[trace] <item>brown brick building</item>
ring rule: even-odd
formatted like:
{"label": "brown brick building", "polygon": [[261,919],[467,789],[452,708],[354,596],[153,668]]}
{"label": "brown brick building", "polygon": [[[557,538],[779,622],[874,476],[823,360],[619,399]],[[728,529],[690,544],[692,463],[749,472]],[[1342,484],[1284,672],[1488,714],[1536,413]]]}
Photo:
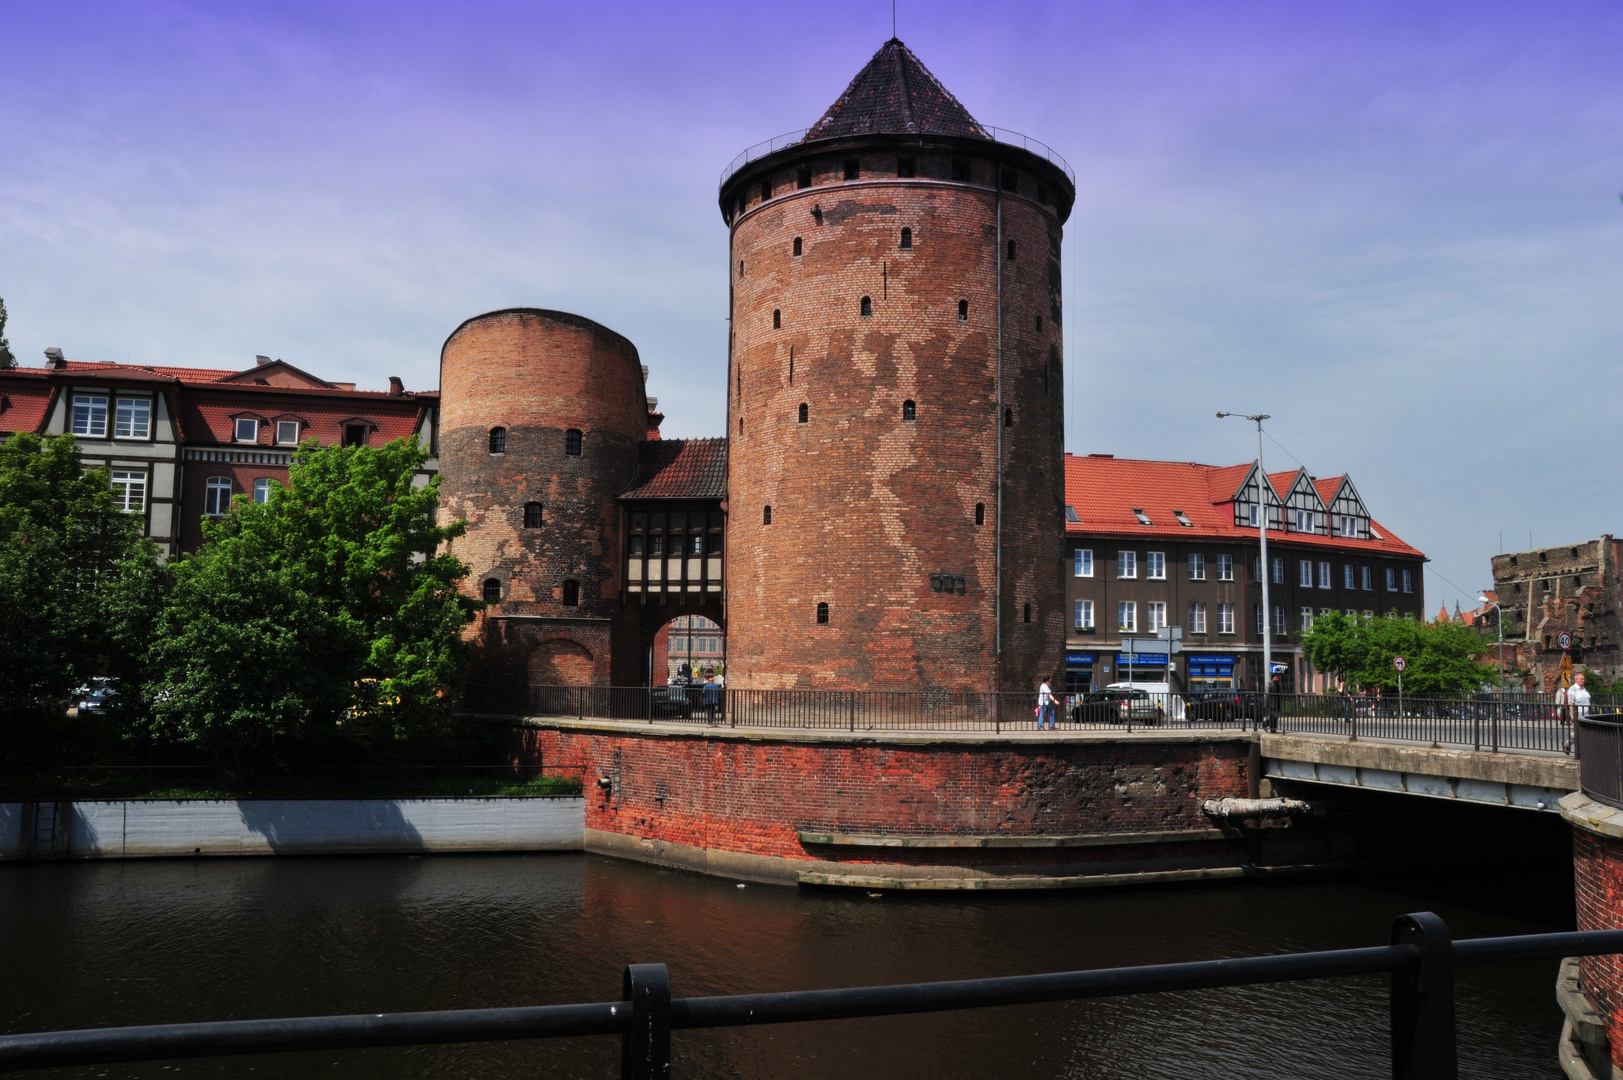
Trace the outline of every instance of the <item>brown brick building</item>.
{"label": "brown brick building", "polygon": [[1523,671],[1522,681],[1530,690],[1553,691],[1558,688],[1561,658],[1560,633],[1570,634],[1573,670],[1593,669],[1612,682],[1623,676],[1623,596],[1619,575],[1620,544],[1609,534],[1588,542],[1500,555],[1493,557],[1494,598],[1503,609],[1489,608],[1480,624],[1484,633],[1496,642],[1502,609],[1504,650],[1497,663],[1512,677]]}

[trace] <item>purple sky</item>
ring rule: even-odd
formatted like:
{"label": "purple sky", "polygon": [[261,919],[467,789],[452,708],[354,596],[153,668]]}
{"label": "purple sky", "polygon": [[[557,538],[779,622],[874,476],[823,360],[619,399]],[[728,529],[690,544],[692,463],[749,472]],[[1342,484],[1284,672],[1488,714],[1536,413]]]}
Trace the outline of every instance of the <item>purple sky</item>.
{"label": "purple sky", "polygon": [[[1079,176],[1079,197],[1066,234],[1068,449],[1227,463],[1253,456],[1251,432],[1216,409],[1273,413],[1267,465],[1352,475],[1378,519],[1434,557],[1426,592],[1432,608],[1485,587],[1494,551],[1586,539],[1621,526],[1614,419],[1623,381],[1623,8],[1615,3],[905,3],[899,34],[981,121],[1036,135],[1067,157]],[[639,346],[674,436],[722,433],[727,235],[714,203],[718,172],[744,146],[812,122],[889,34],[889,4],[187,4],[94,5],[11,1],[0,24],[0,278],[14,351],[30,365],[52,344],[74,358],[238,367],[264,352],[334,378],[433,386],[440,343],[466,316],[529,304],[578,311],[626,334]]]}

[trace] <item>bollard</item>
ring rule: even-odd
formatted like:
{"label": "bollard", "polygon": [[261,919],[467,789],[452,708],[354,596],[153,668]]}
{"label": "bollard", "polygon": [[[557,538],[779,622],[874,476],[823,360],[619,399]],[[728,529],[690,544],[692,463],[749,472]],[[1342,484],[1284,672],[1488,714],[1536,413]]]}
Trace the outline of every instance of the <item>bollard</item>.
{"label": "bollard", "polygon": [[1458,1080],[1452,938],[1446,923],[1434,913],[1422,912],[1397,917],[1390,933],[1392,944],[1416,946],[1420,953],[1419,964],[1392,973],[1390,995],[1392,1074],[1393,1080]]}
{"label": "bollard", "polygon": [[671,1071],[670,1046],[671,997],[668,970],[665,964],[631,964],[624,969],[622,1000],[630,1004],[631,1024],[622,1037],[621,1080],[668,1080]]}

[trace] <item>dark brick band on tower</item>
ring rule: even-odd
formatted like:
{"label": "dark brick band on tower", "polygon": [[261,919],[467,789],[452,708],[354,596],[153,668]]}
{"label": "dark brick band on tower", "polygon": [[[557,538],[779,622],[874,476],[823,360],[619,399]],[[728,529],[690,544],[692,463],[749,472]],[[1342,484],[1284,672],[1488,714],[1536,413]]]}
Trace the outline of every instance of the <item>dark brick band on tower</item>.
{"label": "dark brick band on tower", "polygon": [[899,40],[885,44],[804,139],[747,163],[722,181],[719,204],[731,231],[731,345],[729,377],[728,670],[732,687],[1023,688],[1057,669],[1062,637],[1063,437],[1060,256],[1063,225],[1075,197],[1065,169],[1038,153],[994,139]]}

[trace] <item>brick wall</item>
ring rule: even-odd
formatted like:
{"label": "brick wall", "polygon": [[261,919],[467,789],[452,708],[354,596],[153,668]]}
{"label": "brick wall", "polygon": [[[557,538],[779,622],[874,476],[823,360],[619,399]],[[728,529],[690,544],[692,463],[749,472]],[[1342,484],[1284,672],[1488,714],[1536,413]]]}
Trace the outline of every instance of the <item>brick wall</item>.
{"label": "brick wall", "polygon": [[[781,164],[776,197],[733,220],[729,520],[729,684],[742,687],[988,688],[994,683],[996,440],[1004,436],[1004,686],[1021,686],[1057,672],[1063,643],[1061,573],[1063,493],[1058,211],[1036,198],[1036,179],[1002,198],[1004,247],[997,244],[997,197],[987,161],[973,184],[944,181],[949,162],[920,155],[918,179],[896,179],[896,151],[863,151],[861,182],[844,183],[818,158],[813,187],[795,188],[795,163]],[[997,407],[997,276],[1004,274],[1004,402],[1013,424],[1004,428]],[[964,578],[964,594],[931,591],[934,572]],[[815,621],[818,603],[830,605],[827,625]],[[759,191],[755,178],[732,182],[742,191]],[[907,401],[914,402],[916,420],[902,419]],[[900,247],[903,227],[911,230],[911,248]]]}
{"label": "brick wall", "polygon": [[[1573,841],[1575,898],[1578,930],[1623,929],[1623,839],[1609,838],[1576,826],[1572,829]],[[1606,1019],[1615,1068],[1623,1069],[1623,955],[1584,957],[1580,965],[1582,986],[1586,994]]]}
{"label": "brick wall", "polygon": [[[529,748],[548,765],[582,767],[587,787],[586,828],[643,840],[662,841],[703,849],[795,860],[975,865],[1015,861],[1036,865],[1120,859],[1116,849],[869,849],[801,844],[799,830],[917,835],[1045,835],[1154,832],[1210,828],[1200,806],[1204,799],[1249,794],[1248,745],[1244,740],[1151,741],[903,745],[626,734],[543,728],[528,730]],[[1155,855],[1176,856],[1179,844],[1157,844]],[[611,789],[598,788],[598,777],[610,778]]]}

